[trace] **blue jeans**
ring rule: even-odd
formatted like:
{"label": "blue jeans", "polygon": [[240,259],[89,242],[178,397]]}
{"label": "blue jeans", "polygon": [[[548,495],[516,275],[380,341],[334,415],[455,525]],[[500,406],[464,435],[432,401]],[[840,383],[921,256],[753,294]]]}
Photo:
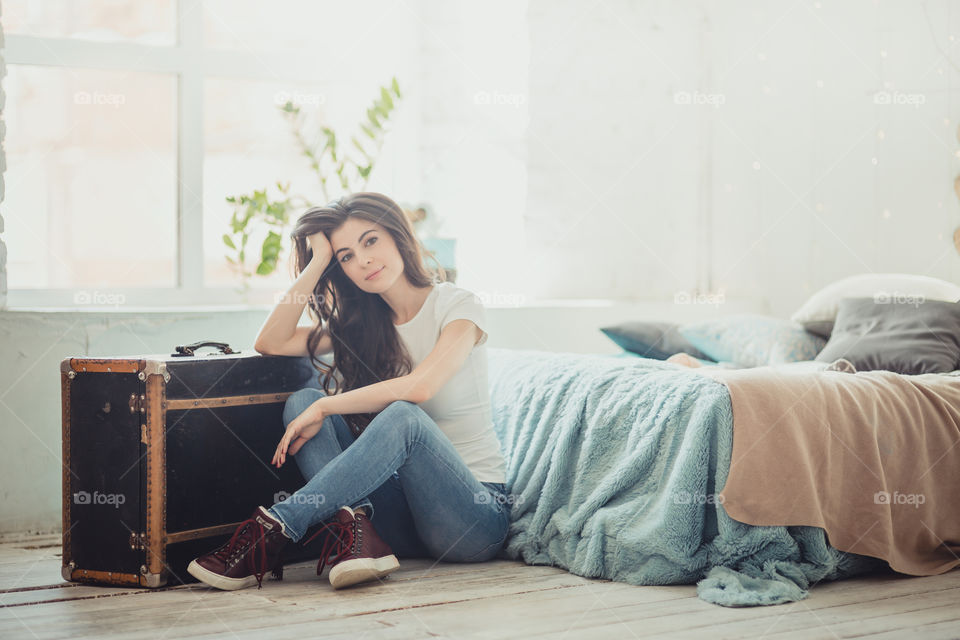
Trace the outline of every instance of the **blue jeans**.
{"label": "blue jeans", "polygon": [[[417,404],[399,400],[387,406],[372,420],[359,437],[355,437],[341,415],[326,416],[319,432],[293,455],[307,484],[267,511],[283,523],[292,540],[299,541],[312,525],[330,520],[342,506],[365,507],[377,531],[398,557],[429,557],[456,562],[486,561],[496,556],[505,541],[509,525],[510,505],[503,483],[479,482],[441,429]],[[325,393],[321,389],[305,388],[290,395],[282,415],[285,426]]]}

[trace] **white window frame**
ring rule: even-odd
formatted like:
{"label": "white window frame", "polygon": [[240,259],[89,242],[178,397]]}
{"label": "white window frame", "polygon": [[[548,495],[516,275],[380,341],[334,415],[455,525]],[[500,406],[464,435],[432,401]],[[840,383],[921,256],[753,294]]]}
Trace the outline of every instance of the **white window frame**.
{"label": "white window frame", "polygon": [[[210,77],[289,82],[294,85],[316,77],[315,64],[306,64],[290,54],[275,54],[238,50],[203,49],[203,8],[201,0],[178,0],[175,4],[176,42],[168,47],[127,43],[108,43],[65,38],[6,35],[3,56],[5,64],[173,74],[177,80],[177,223],[175,273],[175,286],[163,288],[109,288],[105,293],[122,297],[121,309],[129,312],[130,306],[168,309],[177,306],[214,305],[242,306],[271,304],[276,294],[275,290],[251,287],[247,301],[242,301],[236,287],[204,287],[203,207],[204,115],[204,79]],[[79,289],[90,293],[90,287],[67,289],[7,289],[7,309],[29,309],[78,308],[73,298]],[[282,259],[277,268],[287,268]],[[100,309],[84,304],[83,309]],[[7,236],[6,243],[18,241]]]}

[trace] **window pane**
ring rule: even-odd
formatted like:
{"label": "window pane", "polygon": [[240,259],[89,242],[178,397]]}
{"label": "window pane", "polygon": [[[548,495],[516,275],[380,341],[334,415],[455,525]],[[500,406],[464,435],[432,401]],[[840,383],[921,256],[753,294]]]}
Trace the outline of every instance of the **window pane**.
{"label": "window pane", "polygon": [[412,40],[417,34],[405,31],[411,18],[409,11],[393,0],[378,0],[371,2],[345,2],[341,0],[288,0],[276,3],[270,3],[247,0],[205,0],[204,5],[204,41],[206,46],[223,49],[296,52],[298,56],[314,56],[317,60],[356,64],[357,58],[374,55],[383,61],[384,45]]}
{"label": "window pane", "polygon": [[[240,287],[241,277],[224,256],[237,254],[223,243],[223,235],[229,232],[233,206],[225,201],[226,196],[237,196],[266,188],[271,198],[281,198],[276,182],[290,183],[290,191],[313,203],[324,202],[319,183],[307,160],[299,151],[289,125],[277,104],[288,97],[301,99],[305,111],[323,100],[321,88],[215,78],[205,81],[204,211],[205,285]],[[290,283],[288,235],[294,221],[304,209],[300,206],[290,217],[290,226],[280,233],[283,243],[282,260],[273,276],[253,276],[250,285],[284,289]],[[250,223],[252,233],[246,249],[247,271],[254,271],[259,263],[260,249],[267,234],[267,227]],[[358,108],[356,114],[365,113]]]}
{"label": "window pane", "polygon": [[176,84],[172,75],[112,72],[10,65],[6,81],[6,195],[4,203],[8,252],[8,282],[10,288],[43,288],[173,286],[175,279],[177,172],[175,145]]}
{"label": "window pane", "polygon": [[173,45],[176,41],[175,0],[151,0],[147,2],[132,0],[3,0],[3,15],[4,31],[9,34],[51,37],[62,37],[105,42],[130,42],[153,45]]}

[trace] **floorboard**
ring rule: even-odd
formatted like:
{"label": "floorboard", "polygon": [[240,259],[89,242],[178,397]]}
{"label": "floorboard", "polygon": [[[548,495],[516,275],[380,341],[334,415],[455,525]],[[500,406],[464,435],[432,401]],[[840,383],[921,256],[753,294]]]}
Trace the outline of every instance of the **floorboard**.
{"label": "floorboard", "polygon": [[762,637],[786,640],[794,638],[960,638],[960,569],[938,576],[915,578],[890,573],[816,585],[804,601],[771,607],[723,608],[698,600],[694,586],[642,587],[576,576],[560,569],[500,560],[477,564],[438,563],[431,560],[403,560],[400,569],[383,582],[334,592],[325,578],[315,576],[315,563],[307,562],[286,566],[284,581],[266,579],[263,587],[227,593],[196,584],[170,587],[158,590],[84,585],[64,582],[60,574],[60,543],[58,535],[4,537],[0,542],[0,638],[133,638],[276,638],[301,637],[372,639],[466,638],[485,639],[554,637],[575,638],[743,638]]}

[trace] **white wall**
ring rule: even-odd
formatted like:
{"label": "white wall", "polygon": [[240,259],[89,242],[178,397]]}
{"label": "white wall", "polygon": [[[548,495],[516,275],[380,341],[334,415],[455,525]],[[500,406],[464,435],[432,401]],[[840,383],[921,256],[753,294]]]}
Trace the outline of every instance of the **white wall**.
{"label": "white wall", "polygon": [[[950,1],[881,3],[871,1],[775,3],[752,0],[732,2],[649,2],[606,0],[596,3],[531,0],[527,17],[531,50],[527,150],[528,196],[524,214],[527,252],[538,268],[523,271],[534,295],[669,300],[679,291],[725,291],[726,299],[759,298],[761,310],[786,318],[814,290],[838,278],[862,272],[910,272],[960,282],[960,261],[951,239],[960,217],[952,180],[960,171],[957,140],[960,60],[960,7]],[[878,91],[915,104],[876,104]]]}
{"label": "white wall", "polygon": [[529,293],[521,283],[528,277],[519,270],[525,246],[523,215],[527,195],[526,135],[528,124],[528,62],[530,54],[525,1],[497,0],[493,2],[476,3],[424,0],[420,17],[422,68],[421,78],[423,198],[443,220],[440,234],[457,237],[457,284],[500,300],[526,299]]}

